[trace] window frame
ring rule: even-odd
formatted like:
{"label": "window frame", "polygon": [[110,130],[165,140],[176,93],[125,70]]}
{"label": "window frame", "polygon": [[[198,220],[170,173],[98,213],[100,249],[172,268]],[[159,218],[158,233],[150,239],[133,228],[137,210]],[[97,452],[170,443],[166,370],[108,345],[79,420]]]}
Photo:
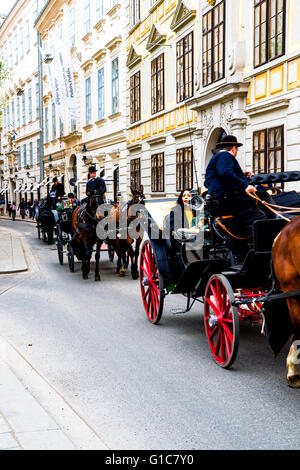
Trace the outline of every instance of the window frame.
{"label": "window frame", "polygon": [[[151,61],[151,113],[152,115],[164,110],[165,108],[165,64],[164,53],[162,53]],[[161,66],[159,69],[159,63],[161,59]],[[159,95],[160,91],[162,93],[159,100]]]}
{"label": "window frame", "polygon": [[[98,120],[100,120],[104,118],[105,114],[105,94],[104,89],[105,91],[105,72],[104,67],[101,67],[97,72],[97,80],[98,100]],[[100,79],[102,76],[102,82]]]}
{"label": "window frame", "polygon": [[141,71],[139,70],[134,74],[130,76],[130,122],[131,124],[136,122],[140,120],[141,118]]}
{"label": "window frame", "polygon": [[112,62],[112,114],[115,114],[119,112],[119,57],[116,57]]}
{"label": "window frame", "polygon": [[85,125],[87,125],[91,124],[92,120],[92,111],[91,92],[91,76],[90,76],[85,79]]}
{"label": "window frame", "polygon": [[[284,160],[285,156],[284,149],[284,125],[280,125],[265,129],[263,129],[253,132],[253,146],[252,169],[253,173],[255,174],[270,173],[269,161],[270,155],[273,152],[281,151],[281,166],[279,172],[284,171]],[[281,134],[281,145],[279,146],[270,147],[270,135],[272,131],[276,132],[276,130],[280,130]],[[255,136],[260,134],[264,134],[264,148],[255,148]],[[255,166],[255,155],[263,155],[263,167],[262,169],[258,163],[258,171],[256,171]],[[273,168],[272,172],[276,173],[278,170],[277,168],[275,172]],[[260,163],[261,159],[259,157],[258,162]]]}
{"label": "window frame", "polygon": [[[278,53],[271,57],[270,48],[271,50],[271,22],[273,17],[271,17],[271,9],[270,0],[254,0],[254,20],[253,45],[253,64],[254,68],[259,67],[285,55],[286,49],[286,0],[282,0],[283,4],[282,17],[282,32],[279,34],[274,34],[276,38],[282,34],[282,53],[278,54]],[[263,5],[266,5],[265,37],[265,41],[262,43],[261,40],[261,31],[262,33],[261,25],[263,24],[261,21],[261,11]],[[259,34],[258,47],[256,44],[256,11],[259,7],[260,11],[259,22]],[[276,33],[278,32],[277,26],[278,28],[277,16],[279,16],[278,9],[278,0],[274,0],[276,1],[276,16],[275,27]],[[265,53],[266,57],[264,61],[261,58],[261,49],[263,43],[265,45],[266,49]],[[256,62],[256,48],[259,47],[259,59],[257,64]],[[276,39],[275,51],[278,45]]]}
{"label": "window frame", "polygon": [[[226,15],[225,0],[223,0],[216,5],[205,14],[202,17],[202,86],[205,87],[217,82],[221,80],[225,77],[225,59],[226,37],[225,33],[226,21]],[[214,78],[215,68],[215,31],[221,29],[219,28],[223,27],[223,32],[222,39],[218,43],[218,49],[222,43],[222,56],[218,54],[218,59],[217,63],[222,62],[222,72],[220,77],[216,79]],[[223,17],[221,21],[220,20],[216,26],[214,23],[215,16],[217,11],[219,17],[219,10],[222,4],[223,8]],[[208,24],[209,15],[211,15],[211,25],[210,29],[204,30],[204,21],[206,18],[206,24]],[[211,63],[211,80],[209,80],[209,67],[207,64]],[[209,50],[208,45],[209,41],[207,38],[211,35],[211,39],[210,43],[211,47]],[[207,48],[204,49],[204,44],[206,40]],[[207,61],[203,61],[205,56]]]}
{"label": "window frame", "polygon": [[155,154],[151,155],[151,191],[154,192],[164,192],[165,188],[165,174],[164,176],[165,170],[165,159],[164,152],[160,152]]}
{"label": "window frame", "polygon": [[[176,191],[179,192],[185,189],[193,187],[193,157],[194,159],[193,152],[193,145],[188,147],[183,147],[176,150]],[[182,161],[178,162],[180,154],[182,155]],[[187,176],[186,172],[186,167],[189,167],[188,174]],[[186,155],[190,153],[190,160]]]}
{"label": "window frame", "polygon": [[132,158],[130,161],[130,187],[134,189],[138,189],[140,187],[141,183],[141,159],[142,158],[138,157],[136,158]]}
{"label": "window frame", "polygon": [[[194,95],[194,33],[195,32],[191,31],[176,43],[176,95],[177,103],[184,101]],[[185,41],[191,36],[191,49],[185,50]],[[186,83],[186,72],[188,72],[191,68],[191,80]],[[179,62],[182,60],[183,63],[182,72],[179,72]],[[186,62],[188,62],[191,56],[191,67],[186,67]],[[191,85],[191,93],[186,93],[186,87],[187,85],[189,90],[189,85]],[[179,50],[181,46],[182,50],[181,56]],[[182,96],[180,93],[181,89],[183,91]],[[182,80],[180,79],[182,75]]]}

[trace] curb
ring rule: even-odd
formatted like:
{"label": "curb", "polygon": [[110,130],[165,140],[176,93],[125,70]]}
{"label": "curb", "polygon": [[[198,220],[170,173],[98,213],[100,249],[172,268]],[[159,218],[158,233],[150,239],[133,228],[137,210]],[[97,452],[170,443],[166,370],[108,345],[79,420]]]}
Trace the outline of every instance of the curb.
{"label": "curb", "polygon": [[[15,221],[13,222],[25,222],[27,223],[36,224],[36,221],[34,220],[23,219],[19,218],[15,218]],[[7,216],[0,216],[0,219],[11,221],[13,221],[12,218],[11,218]]]}
{"label": "curb", "polygon": [[21,382],[49,416],[54,420],[61,430],[76,447],[79,450],[109,450],[101,438],[97,433],[85,420],[66,400],[29,362],[15,347],[0,337],[0,357],[10,368]]}
{"label": "curb", "polygon": [[[11,244],[12,259],[12,263],[9,262],[10,266],[6,269],[0,270],[0,274],[10,274],[15,273],[24,272],[28,270],[28,265],[26,261],[25,252],[21,236],[18,236],[12,231],[5,229],[0,229],[0,236],[2,232],[3,233],[9,235],[8,240]],[[7,259],[7,262],[10,261],[10,259]],[[4,259],[5,261],[5,256]]]}

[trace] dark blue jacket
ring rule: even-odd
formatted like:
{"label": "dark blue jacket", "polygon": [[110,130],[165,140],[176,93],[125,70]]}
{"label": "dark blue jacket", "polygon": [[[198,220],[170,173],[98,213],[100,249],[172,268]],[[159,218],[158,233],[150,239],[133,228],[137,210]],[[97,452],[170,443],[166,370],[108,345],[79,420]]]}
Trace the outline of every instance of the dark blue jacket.
{"label": "dark blue jacket", "polygon": [[105,182],[101,177],[97,177],[97,178],[89,180],[86,185],[86,192],[87,196],[91,194],[92,192],[96,190],[97,191],[101,194],[104,194],[106,191],[106,186]]}
{"label": "dark blue jacket", "polygon": [[220,197],[223,193],[234,192],[232,191],[244,192],[249,184],[247,177],[244,174],[236,158],[228,152],[223,150],[213,155],[207,167],[204,184],[208,190],[209,194],[216,198]]}

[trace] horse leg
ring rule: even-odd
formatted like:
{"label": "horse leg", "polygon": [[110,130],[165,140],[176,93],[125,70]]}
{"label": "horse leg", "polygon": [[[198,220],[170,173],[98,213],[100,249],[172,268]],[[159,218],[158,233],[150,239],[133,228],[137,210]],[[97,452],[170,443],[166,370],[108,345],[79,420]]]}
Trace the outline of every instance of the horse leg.
{"label": "horse leg", "polygon": [[132,248],[133,254],[131,260],[132,265],[131,267],[131,271],[132,277],[134,280],[138,279],[139,275],[138,268],[138,263],[139,249],[141,241],[142,240],[138,239],[135,242],[135,247],[134,251]]}
{"label": "horse leg", "polygon": [[89,245],[84,244],[83,254],[82,265],[82,273],[83,279],[88,279],[88,275],[90,270],[90,265],[91,251],[88,246]]}
{"label": "horse leg", "polygon": [[292,345],[291,346],[288,354],[286,363],[287,367],[287,381],[289,386],[293,388],[300,388],[300,375],[298,367],[300,363],[300,306],[300,302],[297,298],[287,299],[291,319],[293,326],[295,332]]}
{"label": "horse leg", "polygon": [[95,271],[95,281],[100,281],[101,279],[99,269],[100,251],[102,243],[103,242],[98,241],[96,244],[96,251],[95,258],[96,262]]}

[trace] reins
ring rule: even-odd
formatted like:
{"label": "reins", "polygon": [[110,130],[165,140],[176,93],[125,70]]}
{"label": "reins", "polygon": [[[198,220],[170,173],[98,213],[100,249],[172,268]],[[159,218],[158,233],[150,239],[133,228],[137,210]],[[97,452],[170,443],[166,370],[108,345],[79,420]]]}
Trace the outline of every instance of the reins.
{"label": "reins", "polygon": [[[288,222],[290,222],[292,221],[283,215],[283,213],[288,213],[299,212],[300,214],[300,209],[290,208],[292,207],[287,207],[269,203],[260,199],[256,194],[250,193],[251,194],[247,194],[264,205],[271,211],[280,217]],[[273,208],[275,207],[281,209],[286,209],[283,211],[279,211]]]}
{"label": "reins", "polygon": [[251,238],[251,236],[243,237],[239,237],[235,235],[228,230],[225,225],[220,222],[220,217],[216,218],[216,223],[227,233],[232,237],[239,240],[245,240]]}

